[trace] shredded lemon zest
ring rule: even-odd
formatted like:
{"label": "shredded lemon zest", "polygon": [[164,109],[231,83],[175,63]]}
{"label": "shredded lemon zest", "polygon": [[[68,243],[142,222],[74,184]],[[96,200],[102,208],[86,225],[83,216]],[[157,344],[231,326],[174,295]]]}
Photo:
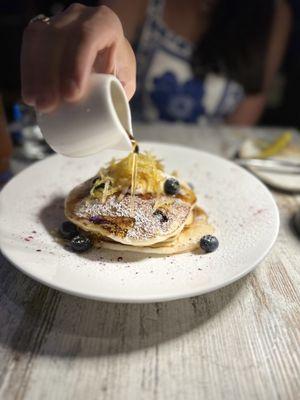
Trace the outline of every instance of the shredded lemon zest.
{"label": "shredded lemon zest", "polygon": [[[163,193],[163,183],[165,179],[164,168],[160,160],[150,153],[130,153],[128,156],[120,160],[111,160],[107,167],[100,169],[98,174],[98,178],[95,182],[90,192],[91,196],[99,198],[104,202],[106,201],[107,197],[118,192],[122,193],[126,193],[127,190],[136,191],[143,194],[150,193],[153,195],[158,195]],[[133,172],[134,156],[136,159],[136,165]],[[136,187],[132,188],[134,180],[136,183]],[[104,188],[100,185],[104,183]]]}

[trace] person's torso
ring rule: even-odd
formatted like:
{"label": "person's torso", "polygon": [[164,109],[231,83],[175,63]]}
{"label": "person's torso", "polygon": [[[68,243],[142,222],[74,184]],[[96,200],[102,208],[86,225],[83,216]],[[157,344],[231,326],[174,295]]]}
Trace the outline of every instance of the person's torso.
{"label": "person's torso", "polygon": [[146,17],[139,39],[136,45],[137,71],[137,90],[132,102],[133,115],[137,119],[152,121],[156,120],[177,121],[192,123],[198,123],[222,120],[233,112],[244,96],[243,88],[235,82],[229,81],[224,77],[209,73],[203,80],[194,76],[191,65],[191,59],[193,52],[193,45],[185,39],[168,29],[163,20],[164,0],[149,0],[149,5],[147,10]]}

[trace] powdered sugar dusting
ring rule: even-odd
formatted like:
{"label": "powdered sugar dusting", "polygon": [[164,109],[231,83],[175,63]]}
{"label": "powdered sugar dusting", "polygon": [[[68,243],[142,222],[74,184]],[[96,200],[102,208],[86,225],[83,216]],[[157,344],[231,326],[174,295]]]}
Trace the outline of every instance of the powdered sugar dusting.
{"label": "powdered sugar dusting", "polygon": [[[140,240],[149,239],[161,235],[165,235],[176,230],[185,222],[190,210],[190,205],[179,199],[175,199],[172,205],[165,208],[164,212],[167,218],[163,221],[155,212],[155,198],[146,199],[139,196],[134,196],[134,210],[131,209],[130,195],[126,195],[122,200],[118,200],[117,196],[110,196],[104,204],[99,199],[89,198],[84,199],[76,206],[74,211],[77,217],[90,219],[91,217],[100,216],[135,218],[134,224],[127,232],[126,237],[130,239]],[[160,200],[164,201],[164,195]],[[165,196],[166,200],[170,198]]]}

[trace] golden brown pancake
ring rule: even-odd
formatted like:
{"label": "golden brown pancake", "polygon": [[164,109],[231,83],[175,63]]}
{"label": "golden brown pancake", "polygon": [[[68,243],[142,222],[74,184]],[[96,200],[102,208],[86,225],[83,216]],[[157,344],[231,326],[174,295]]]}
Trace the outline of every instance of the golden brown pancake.
{"label": "golden brown pancake", "polygon": [[132,153],[120,160],[112,160],[106,168],[101,168],[96,177],[89,180],[75,187],[68,196],[65,202],[65,213],[67,218],[75,224],[91,238],[94,246],[116,250],[158,254],[174,254],[199,249],[199,241],[202,236],[213,233],[213,227],[208,223],[206,214],[196,205],[196,196],[192,189],[184,182],[179,182],[165,174],[162,163],[154,156],[149,153]]}
{"label": "golden brown pancake", "polygon": [[214,233],[214,228],[209,223],[206,215],[203,210],[196,206],[192,212],[193,220],[191,224],[185,226],[181,232],[174,237],[172,237],[163,242],[157,243],[150,246],[143,247],[139,246],[131,246],[122,244],[107,240],[107,238],[91,234],[91,237],[96,248],[108,249],[118,251],[126,251],[162,255],[176,254],[185,252],[198,250],[200,252],[199,242],[200,238],[206,235]]}
{"label": "golden brown pancake", "polygon": [[118,193],[111,195],[103,203],[101,200],[90,195],[90,191],[92,180],[89,180],[84,183],[74,188],[70,193],[65,202],[65,213],[67,218],[86,232],[94,233],[100,235],[116,242],[131,246],[150,246],[166,240],[179,234],[191,218],[191,213],[195,203],[195,196],[179,194],[171,197],[166,195],[157,196],[137,194],[132,198],[129,193],[121,197]]}

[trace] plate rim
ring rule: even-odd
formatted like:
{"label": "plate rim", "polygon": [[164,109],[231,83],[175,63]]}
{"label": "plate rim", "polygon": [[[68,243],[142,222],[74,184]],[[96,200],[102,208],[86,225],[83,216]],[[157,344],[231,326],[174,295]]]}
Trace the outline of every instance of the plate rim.
{"label": "plate rim", "polygon": [[[280,219],[278,207],[272,194],[265,184],[258,179],[255,175],[231,161],[218,155],[199,149],[175,143],[148,141],[141,141],[140,145],[151,146],[156,145],[176,148],[178,149],[183,148],[190,151],[202,154],[226,163],[242,171],[262,187],[272,204],[275,212],[275,217],[273,222],[274,226],[274,231],[272,239],[269,244],[259,258],[246,269],[232,276],[232,278],[202,290],[198,288],[191,290],[187,293],[177,292],[171,295],[162,295],[134,296],[130,297],[126,296],[114,296],[89,294],[88,292],[84,291],[73,290],[64,286],[50,282],[46,279],[31,273],[26,266],[27,264],[16,262],[12,256],[7,252],[0,236],[0,250],[3,256],[15,267],[30,278],[51,288],[71,295],[92,300],[117,303],[137,303],[141,304],[146,303],[164,302],[194,297],[209,293],[228,286],[242,278],[248,274],[258,266],[269,253],[277,240],[280,226]],[[24,174],[30,173],[31,169],[37,168],[40,163],[45,163],[54,158],[70,158],[58,154],[54,154],[29,166],[15,176],[5,185],[0,193],[0,201],[9,186],[14,184],[15,180],[20,178]]]}

